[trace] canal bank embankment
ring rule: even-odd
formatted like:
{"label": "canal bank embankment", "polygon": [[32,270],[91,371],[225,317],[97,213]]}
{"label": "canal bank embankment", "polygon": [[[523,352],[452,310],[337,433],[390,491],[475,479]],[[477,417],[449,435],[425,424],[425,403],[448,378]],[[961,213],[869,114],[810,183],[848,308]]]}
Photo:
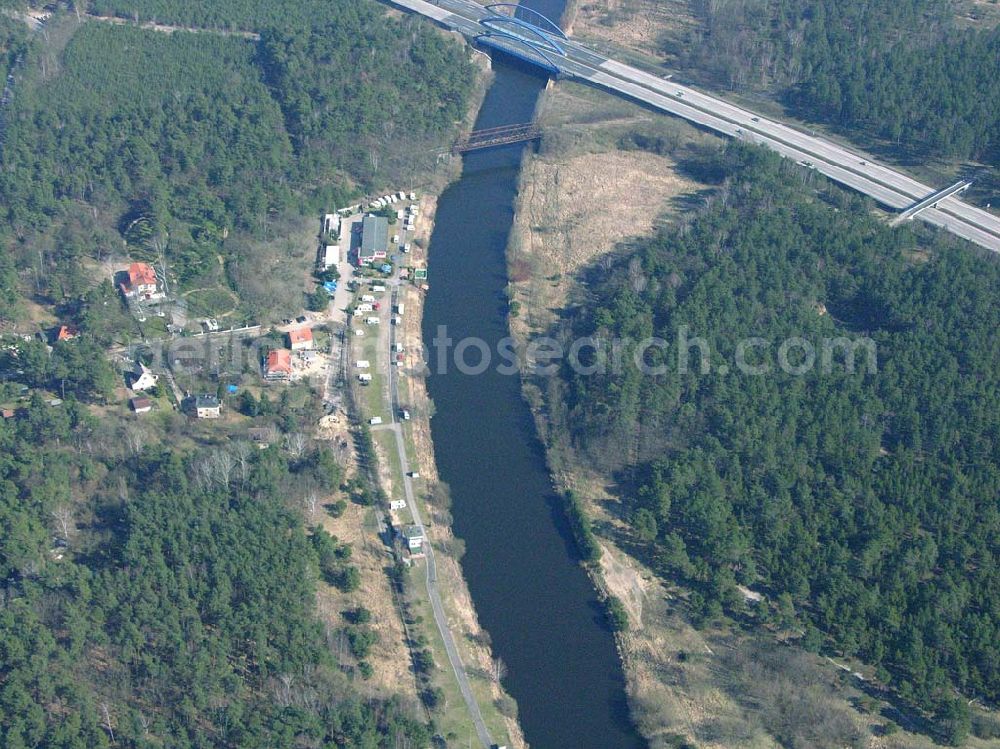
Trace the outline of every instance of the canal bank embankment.
{"label": "canal bank embankment", "polygon": [[[528,156],[522,169],[510,242],[507,251],[511,332],[522,351],[533,338],[552,334],[560,319],[560,311],[585,301],[579,275],[621,249],[630,238],[650,235],[678,198],[702,187],[680,173],[674,158],[618,147],[633,131],[694,144],[707,137],[676,121],[652,122],[645,111],[576,85],[560,84],[544,93],[537,117],[547,133],[538,153]],[[699,634],[669,614],[669,593],[655,576],[622,551],[611,539],[628,531],[617,510],[620,503],[610,478],[595,471],[574,453],[564,421],[562,383],[557,377],[537,378],[522,368],[524,394],[545,449],[546,462],[559,492],[573,492],[589,522],[599,529],[600,560],[585,567],[601,599],[618,598],[628,615],[629,628],[616,634],[616,645],[624,668],[631,717],[652,748],[670,746],[679,733],[693,736],[695,727],[712,714],[712,701],[689,695],[662,680],[659,674],[675,667],[674,656],[680,651],[707,652]]]}
{"label": "canal bank embankment", "polygon": [[[581,565],[528,408],[522,397],[519,378],[490,370],[473,375],[436,366],[426,383],[435,407],[431,427],[435,460],[441,481],[450,487],[454,534],[466,545],[461,565],[480,621],[491,636],[495,653],[506,663],[504,685],[517,701],[527,742],[543,749],[629,749],[645,746],[629,720],[621,664],[597,592]],[[430,287],[424,308],[423,341],[430,347],[442,326],[453,341],[477,339],[493,350],[507,334],[507,249],[523,147],[517,146],[466,154],[461,178],[444,191],[438,203],[429,261]],[[504,63],[497,66],[497,75],[477,118],[476,129],[530,122],[546,80],[532,71]],[[532,3],[558,17],[562,2]]]}

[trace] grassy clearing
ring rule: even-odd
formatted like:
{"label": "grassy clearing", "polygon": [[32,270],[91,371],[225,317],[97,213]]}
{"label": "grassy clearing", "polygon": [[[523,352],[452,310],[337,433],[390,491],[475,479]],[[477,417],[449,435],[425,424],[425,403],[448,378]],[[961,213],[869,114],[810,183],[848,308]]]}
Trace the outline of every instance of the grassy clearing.
{"label": "grassy clearing", "polygon": [[188,313],[191,317],[200,318],[216,318],[225,317],[231,314],[237,309],[239,300],[233,292],[223,287],[213,287],[215,288],[195,289],[182,294],[188,305]]}

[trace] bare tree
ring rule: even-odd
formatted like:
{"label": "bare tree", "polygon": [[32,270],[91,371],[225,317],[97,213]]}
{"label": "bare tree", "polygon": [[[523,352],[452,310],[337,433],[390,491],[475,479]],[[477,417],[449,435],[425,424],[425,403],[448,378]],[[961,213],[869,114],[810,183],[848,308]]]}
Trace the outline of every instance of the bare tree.
{"label": "bare tree", "polygon": [[125,441],[131,454],[136,456],[141,453],[146,441],[146,433],[142,428],[134,424],[130,424],[125,428],[124,433]]}
{"label": "bare tree", "polygon": [[291,686],[293,682],[293,677],[289,674],[282,674],[279,678],[282,686],[279,699],[280,699],[282,706],[286,707],[291,704]]}
{"label": "bare tree", "polygon": [[309,515],[309,520],[313,521],[315,518],[319,501],[318,493],[314,490],[310,490],[303,499],[304,503]]}
{"label": "bare tree", "polygon": [[124,503],[128,503],[130,499],[128,483],[124,475],[118,475],[118,499]]}
{"label": "bare tree", "polygon": [[491,662],[490,677],[494,682],[498,684],[507,676],[508,670],[504,661],[499,657],[494,657]]}
{"label": "bare tree", "polygon": [[285,440],[285,448],[291,456],[297,460],[301,458],[305,451],[307,444],[306,436],[299,432],[286,435]]}
{"label": "bare tree", "polygon": [[218,450],[211,456],[211,468],[214,480],[223,488],[228,488],[231,480],[232,473],[236,465],[233,455],[227,450]]}
{"label": "bare tree", "polygon": [[105,702],[101,702],[101,708],[103,719],[102,726],[107,730],[112,744],[116,743],[114,733],[114,729],[108,704]]}
{"label": "bare tree", "polygon": [[647,287],[647,279],[642,269],[641,263],[638,258],[634,258],[629,262],[628,271],[629,284],[634,292],[641,293]]}
{"label": "bare tree", "polygon": [[201,491],[205,491],[212,484],[213,478],[213,474],[209,459],[203,459],[196,462],[193,467],[195,483]]}
{"label": "bare tree", "polygon": [[249,477],[250,465],[250,458],[253,452],[252,447],[248,442],[242,440],[236,442],[233,446],[233,454],[235,458],[239,472],[241,483],[245,483]]}
{"label": "bare tree", "polygon": [[52,516],[56,523],[58,532],[64,541],[69,542],[71,534],[74,529],[73,514],[72,506],[61,504],[52,511]]}

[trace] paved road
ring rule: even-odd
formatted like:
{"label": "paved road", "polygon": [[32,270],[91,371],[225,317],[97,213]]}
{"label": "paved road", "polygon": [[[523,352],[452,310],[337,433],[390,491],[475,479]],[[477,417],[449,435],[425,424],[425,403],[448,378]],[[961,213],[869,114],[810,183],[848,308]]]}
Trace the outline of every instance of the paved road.
{"label": "paved road", "polygon": [[[437,583],[436,561],[433,547],[429,540],[413,489],[413,481],[404,442],[402,427],[399,421],[399,368],[393,365],[395,355],[392,349],[396,339],[397,325],[382,325],[379,338],[380,350],[379,359],[383,353],[387,356],[386,364],[389,382],[388,403],[390,411],[390,422],[374,429],[392,430],[396,444],[400,466],[403,473],[402,480],[406,502],[411,514],[412,523],[419,527],[424,538],[424,547],[426,556],[425,575],[425,585],[436,625],[443,641],[449,662],[474,725],[480,742],[485,749],[489,749],[494,745],[471,686],[447,620]],[[382,309],[383,322],[391,318],[397,303],[399,279],[389,281],[392,290],[387,311]]]}
{"label": "paved road", "polygon": [[[796,129],[692,88],[673,83],[629,65],[604,57],[576,41],[559,42],[566,48],[567,56],[558,60],[564,74],[621,96],[635,100],[662,112],[675,115],[724,135],[763,145],[822,173],[834,181],[870,196],[882,205],[895,210],[905,210],[938,190],[874,160],[870,156]],[[950,196],[940,201],[937,206],[920,212],[918,218],[995,252],[1000,252],[1000,217]],[[482,6],[470,0],[388,0],[394,4],[430,18],[442,25],[473,38],[484,30],[479,21],[490,13]]]}

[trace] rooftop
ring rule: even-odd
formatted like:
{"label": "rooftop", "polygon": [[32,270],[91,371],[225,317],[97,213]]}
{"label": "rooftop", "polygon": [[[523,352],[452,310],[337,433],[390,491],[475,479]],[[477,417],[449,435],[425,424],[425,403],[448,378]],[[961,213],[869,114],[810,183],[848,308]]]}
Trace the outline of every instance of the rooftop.
{"label": "rooftop", "polygon": [[78,330],[75,327],[63,325],[57,329],[55,336],[56,341],[64,341],[76,338],[79,334]]}
{"label": "rooftop", "polygon": [[150,265],[140,262],[135,262],[129,265],[128,274],[130,286],[134,287],[141,284],[155,285],[157,282],[155,271]]}
{"label": "rooftop", "polygon": [[405,525],[401,530],[401,534],[406,540],[415,539],[422,539],[424,536],[423,532],[420,526],[416,525]]}
{"label": "rooftop", "polygon": [[309,342],[313,340],[312,330],[308,327],[296,329],[288,331],[289,342],[293,345],[300,343]]}
{"label": "rooftop", "polygon": [[365,216],[362,221],[362,236],[359,257],[370,259],[377,253],[386,253],[388,246],[388,220],[382,216]]}
{"label": "rooftop", "polygon": [[291,352],[286,349],[276,349],[268,352],[266,367],[268,373],[275,372],[284,372],[290,374],[292,370],[291,357]]}

